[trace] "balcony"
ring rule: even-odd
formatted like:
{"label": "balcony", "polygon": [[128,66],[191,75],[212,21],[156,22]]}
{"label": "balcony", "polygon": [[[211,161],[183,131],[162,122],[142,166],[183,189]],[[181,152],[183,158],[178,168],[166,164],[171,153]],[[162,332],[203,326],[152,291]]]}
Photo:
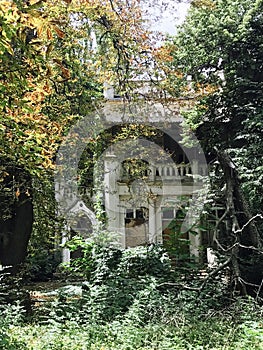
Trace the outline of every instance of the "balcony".
{"label": "balcony", "polygon": [[187,163],[186,165],[185,163],[170,165],[162,164],[150,165],[143,161],[139,160],[137,162],[129,163],[123,161],[120,171],[119,182],[129,182],[136,179],[142,179],[149,182],[168,181],[178,181],[187,180],[191,181],[193,179],[193,175],[207,176],[207,168],[205,164],[204,165]]}

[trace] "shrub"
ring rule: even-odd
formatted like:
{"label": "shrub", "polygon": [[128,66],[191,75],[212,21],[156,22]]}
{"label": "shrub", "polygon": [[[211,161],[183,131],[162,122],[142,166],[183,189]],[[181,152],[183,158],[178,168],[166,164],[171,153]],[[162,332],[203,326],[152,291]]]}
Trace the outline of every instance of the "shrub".
{"label": "shrub", "polygon": [[53,253],[47,250],[36,250],[30,253],[26,259],[26,261],[23,267],[23,278],[32,281],[47,281],[51,279],[59,263],[57,259],[55,258]]}

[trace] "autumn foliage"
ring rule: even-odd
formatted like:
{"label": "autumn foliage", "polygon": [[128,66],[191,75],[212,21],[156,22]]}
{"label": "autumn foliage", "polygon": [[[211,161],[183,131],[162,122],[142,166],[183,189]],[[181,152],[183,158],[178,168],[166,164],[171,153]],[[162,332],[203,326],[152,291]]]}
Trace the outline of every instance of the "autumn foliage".
{"label": "autumn foliage", "polygon": [[40,174],[43,170],[52,168],[55,154],[63,137],[74,120],[94,107],[94,100],[98,101],[102,98],[103,82],[116,82],[127,94],[129,89],[128,80],[145,70],[146,59],[151,53],[152,47],[149,33],[143,24],[142,14],[137,0],[131,1],[128,6],[120,1],[107,1],[101,2],[96,0],[84,1],[34,1],[0,1],[0,117],[1,159],[8,157],[9,161],[22,166],[32,174]]}

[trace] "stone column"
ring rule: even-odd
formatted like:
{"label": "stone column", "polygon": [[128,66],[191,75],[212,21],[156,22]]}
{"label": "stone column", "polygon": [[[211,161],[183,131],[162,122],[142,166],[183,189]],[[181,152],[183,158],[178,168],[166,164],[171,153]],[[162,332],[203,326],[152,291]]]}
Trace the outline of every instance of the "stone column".
{"label": "stone column", "polygon": [[155,181],[155,179],[156,169],[154,165],[151,165],[150,167],[150,171],[149,180],[151,181]]}
{"label": "stone column", "polygon": [[155,204],[155,200],[150,200],[149,205],[149,238],[149,243],[156,243],[156,215]]}
{"label": "stone column", "polygon": [[[156,202],[156,214],[155,218],[156,222],[156,235],[157,240],[156,240],[158,244],[162,244],[163,243],[162,230],[162,215],[160,203]],[[161,202],[160,200],[159,202]]]}
{"label": "stone column", "polygon": [[194,159],[194,161],[193,159],[191,163],[192,173],[194,175],[198,175],[199,173],[199,169],[198,160]]}
{"label": "stone column", "polygon": [[117,157],[110,154],[105,156],[104,165],[104,181],[105,203],[105,210],[107,215],[108,221],[108,230],[114,232],[118,231],[119,227],[119,197],[117,181],[119,178],[119,165],[117,161]]}
{"label": "stone column", "polygon": [[[70,262],[70,250],[67,248],[63,247],[62,250],[62,263],[66,263],[66,264]],[[67,226],[65,226],[64,231],[63,229],[61,243],[62,245],[66,244],[66,243],[69,239],[69,227]]]}
{"label": "stone column", "polygon": [[125,219],[126,209],[122,208],[119,208],[118,219],[118,232],[121,234],[120,241],[121,246],[123,249],[126,248],[126,240],[125,223]]}
{"label": "stone column", "polygon": [[105,193],[105,209],[108,220],[107,223],[107,227],[108,231],[120,234],[120,244],[123,249],[126,245],[125,228],[125,215],[126,211],[124,207],[121,207],[118,181],[120,178],[121,164],[117,161],[117,157],[112,154],[107,154],[104,161],[105,163],[104,183]]}

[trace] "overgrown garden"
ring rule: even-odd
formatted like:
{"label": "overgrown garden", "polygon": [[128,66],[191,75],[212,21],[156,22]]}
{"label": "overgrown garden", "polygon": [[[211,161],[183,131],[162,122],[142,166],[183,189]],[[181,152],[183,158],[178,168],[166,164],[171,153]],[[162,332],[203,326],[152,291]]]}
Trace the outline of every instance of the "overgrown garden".
{"label": "overgrown garden", "polygon": [[[0,349],[263,349],[263,288],[262,135],[263,1],[193,0],[184,23],[178,28],[176,36],[165,36],[152,30],[147,23],[147,10],[136,1],[59,0],[31,1],[15,0],[0,2],[0,264]],[[65,219],[59,212],[55,198],[54,174],[58,149],[72,126],[83,117],[103,107],[105,86],[115,86],[116,95],[129,109],[129,104],[140,99],[160,101],[165,105],[171,101],[180,102],[182,98],[191,100],[191,109],[184,111],[181,137],[185,147],[190,147],[189,131],[195,134],[205,153],[209,169],[209,189],[203,212],[193,231],[212,232],[212,246],[217,263],[209,267],[205,258],[198,260],[185,255],[179,244],[191,244],[185,239],[180,241],[180,226],[173,227],[177,235],[166,244],[152,244],[124,249],[115,244],[117,233],[107,231],[107,219],[101,198],[97,197],[93,174],[97,159],[108,146],[129,138],[155,140],[159,131],[147,126],[130,124],[97,135],[95,128],[78,165],[78,186],[83,199],[95,213],[100,224],[86,240],[77,234],[65,245],[76,256],[69,264],[61,264],[61,237],[66,224]],[[154,91],[144,96],[138,94],[136,78],[144,76]],[[133,177],[140,177],[144,169],[133,166]],[[147,6],[160,6],[159,1],[149,1]],[[200,246],[202,258],[207,246]],[[39,290],[38,282],[47,283]]]}

